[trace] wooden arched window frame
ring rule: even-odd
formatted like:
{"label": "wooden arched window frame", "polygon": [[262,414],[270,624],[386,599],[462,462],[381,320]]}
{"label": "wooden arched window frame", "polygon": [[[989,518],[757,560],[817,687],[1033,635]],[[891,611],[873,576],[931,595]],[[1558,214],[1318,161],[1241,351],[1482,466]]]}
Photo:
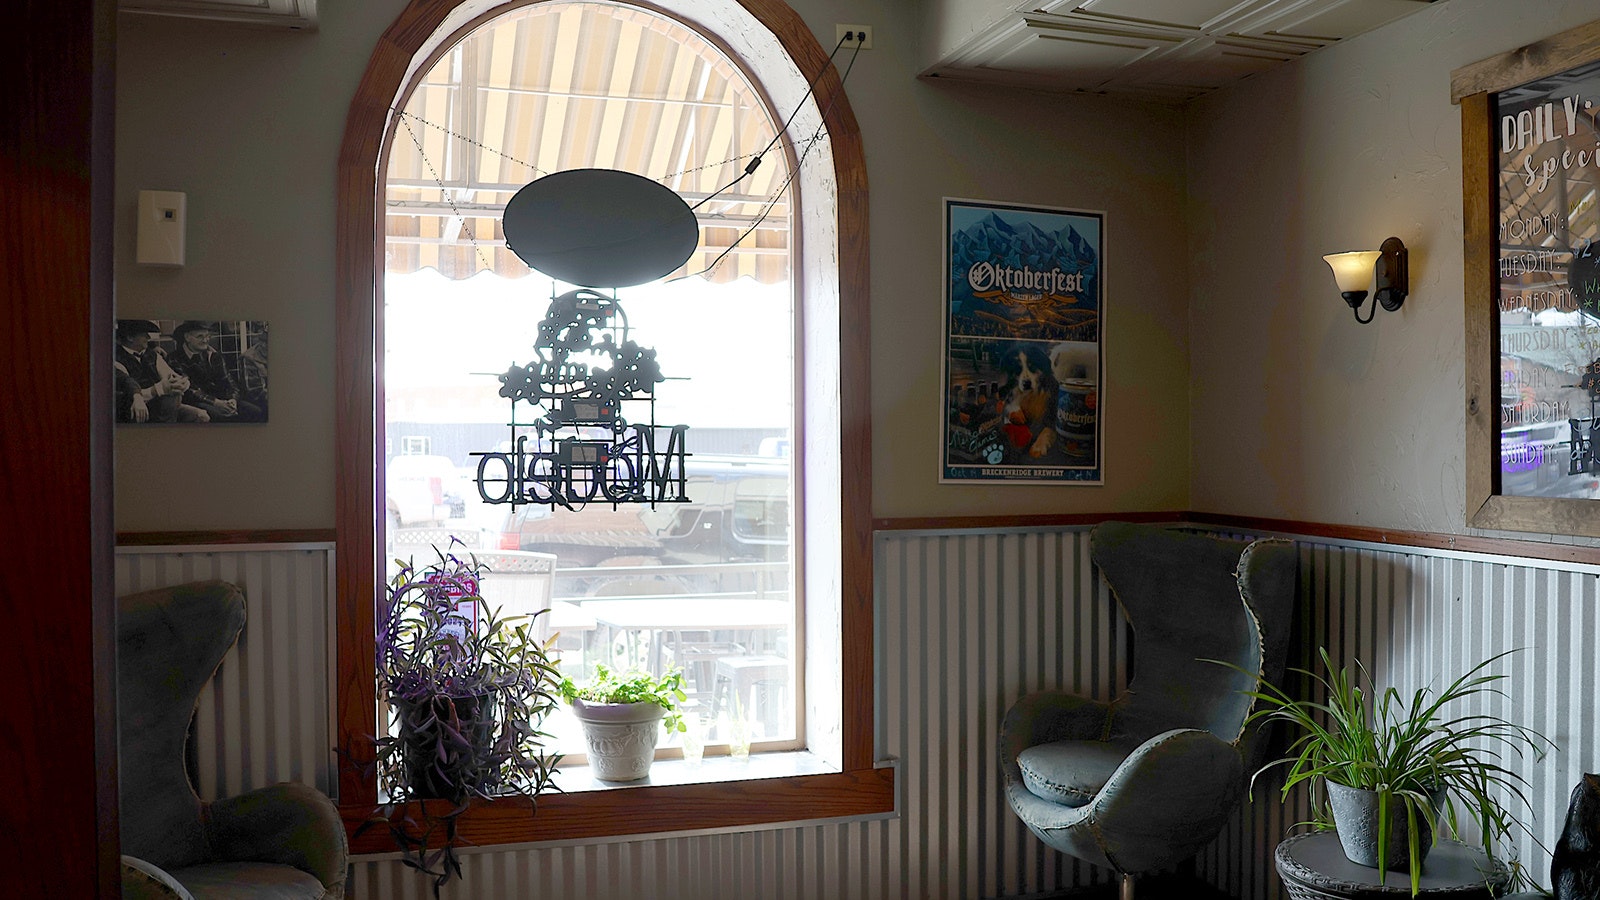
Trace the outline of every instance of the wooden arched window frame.
{"label": "wooden arched window frame", "polygon": [[[814,90],[831,151],[834,216],[822,229],[832,240],[802,251],[802,258],[820,263],[796,266],[803,299],[802,332],[806,436],[796,456],[806,467],[808,602],[827,591],[826,606],[809,621],[837,624],[838,665],[806,690],[837,693],[842,728],[824,755],[836,761],[838,773],[710,784],[652,786],[594,793],[543,795],[537,817],[519,797],[480,804],[460,819],[460,837],[478,845],[638,833],[640,820],[656,831],[677,831],[881,813],[893,810],[893,770],[874,767],[867,214],[865,166],[859,131],[829,56],[794,10],[778,0],[679,0],[660,12],[688,21],[721,5],[757,21]],[[379,40],[350,107],[338,163],[336,232],[336,291],[337,739],[341,754],[338,797],[352,834],[377,801],[377,782],[347,760],[368,758],[377,723],[372,663],[374,603],[381,580],[376,534],[383,510],[375,428],[382,397],[379,373],[384,235],[381,177],[393,135],[393,108],[414,73],[425,70],[463,35],[487,19],[538,0],[413,0]],[[359,853],[392,850],[385,832],[366,831],[351,847]],[[749,71],[760,72],[738,48],[719,44]],[[715,42],[715,30],[698,29]]]}

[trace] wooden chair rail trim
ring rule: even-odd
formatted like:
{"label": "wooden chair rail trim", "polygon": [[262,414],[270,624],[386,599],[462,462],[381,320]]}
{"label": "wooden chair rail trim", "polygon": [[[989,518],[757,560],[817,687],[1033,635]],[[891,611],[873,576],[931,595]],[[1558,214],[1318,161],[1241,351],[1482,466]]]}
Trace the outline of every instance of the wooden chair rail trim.
{"label": "wooden chair rail trim", "polygon": [[1184,520],[1186,514],[1180,511],[1148,511],[1142,512],[1024,515],[1020,516],[948,516],[881,518],[872,520],[874,531],[943,530],[966,530],[1012,528],[1055,528],[1092,525],[1111,520],[1150,523],[1176,523]]}
{"label": "wooden chair rail trim", "polygon": [[[924,530],[930,531],[1005,528],[1053,528],[1087,526],[1110,520],[1158,523],[1188,523],[1237,527],[1243,529],[1431,549],[1445,549],[1541,560],[1600,565],[1600,548],[1544,542],[1443,533],[1417,532],[1370,527],[1190,511],[1147,511],[1013,516],[961,516],[874,518],[872,530],[882,532]],[[334,529],[279,530],[118,532],[118,547],[333,542]]]}
{"label": "wooden chair rail trim", "polygon": [[1445,533],[1420,532],[1372,527],[1192,511],[1096,513],[1018,516],[884,518],[874,519],[875,531],[938,530],[962,530],[1004,528],[1061,528],[1091,526],[1109,520],[1160,523],[1182,523],[1225,527],[1251,532],[1269,532],[1300,537],[1355,541],[1407,548],[1447,550],[1576,564],[1600,565],[1600,547]]}
{"label": "wooden chair rail trim", "polygon": [[[589,792],[543,794],[534,802],[521,796],[474,803],[458,822],[460,844],[481,846],[732,828],[892,813],[895,809],[894,769],[885,767],[819,775],[684,785],[645,786]],[[388,827],[382,823],[362,829],[372,812],[371,806],[341,806],[353,854],[397,852]],[[426,802],[441,811],[448,807],[442,800]]]}
{"label": "wooden chair rail trim", "polygon": [[297,529],[182,531],[117,532],[116,545],[120,547],[253,544],[332,543],[336,537],[336,529]]}
{"label": "wooden chair rail trim", "polygon": [[1198,524],[1236,527],[1241,530],[1271,532],[1297,536],[1393,545],[1398,548],[1436,549],[1576,564],[1600,565],[1600,547],[1560,544],[1538,541],[1442,533],[1405,531],[1372,527],[1190,512],[1185,520]]}

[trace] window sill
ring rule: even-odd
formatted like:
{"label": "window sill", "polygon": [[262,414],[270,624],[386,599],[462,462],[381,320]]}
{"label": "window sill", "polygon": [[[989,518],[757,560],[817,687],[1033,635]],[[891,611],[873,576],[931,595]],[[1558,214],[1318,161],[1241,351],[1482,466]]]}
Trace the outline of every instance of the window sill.
{"label": "window sill", "polygon": [[[697,767],[678,759],[656,760],[647,779],[627,784],[599,782],[583,766],[562,771],[558,778],[564,792],[540,794],[536,805],[520,796],[473,803],[458,821],[459,843],[475,846],[589,840],[627,835],[654,836],[684,832],[746,828],[783,823],[890,814],[895,810],[893,767],[834,772],[812,754],[799,752],[753,755],[747,763],[709,756]],[[345,806],[341,808],[353,854],[393,853],[398,849],[386,828],[374,827],[357,834],[371,808]],[[427,801],[428,808],[445,813],[449,807],[441,801]]]}
{"label": "window sill", "polygon": [[556,774],[555,783],[563,793],[628,790],[657,786],[719,783],[818,775],[837,774],[838,770],[812,753],[802,751],[753,753],[745,761],[737,761],[726,755],[707,756],[698,764],[691,764],[680,758],[667,758],[654,760],[647,778],[632,782],[606,782],[594,777],[588,765],[562,766]]}

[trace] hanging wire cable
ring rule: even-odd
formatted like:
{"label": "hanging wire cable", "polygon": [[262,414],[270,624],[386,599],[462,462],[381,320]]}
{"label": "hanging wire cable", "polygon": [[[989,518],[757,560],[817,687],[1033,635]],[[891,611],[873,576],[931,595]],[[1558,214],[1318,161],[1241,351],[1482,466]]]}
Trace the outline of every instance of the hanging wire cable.
{"label": "hanging wire cable", "polygon": [[[538,176],[542,171],[538,167],[487,145],[478,140],[395,107],[390,107],[390,111],[398,115],[402,126],[411,138],[430,174],[441,189],[443,197],[458,218],[465,218],[451,199],[442,178],[435,169],[421,141],[407,120],[412,119],[487,152],[528,168]],[[811,150],[820,139],[827,119],[839,97],[836,93],[822,112],[820,124],[811,137],[802,142],[804,146],[796,165],[767,200],[758,218],[707,267],[698,272],[671,278],[669,282],[710,273],[764,221],[784,195]],[[829,55],[827,62],[809,83],[805,92],[781,127],[777,129],[768,144],[755,154],[734,179],[690,207],[691,212],[729,190],[756,171],[763,159],[786,133],[808,98],[813,97],[817,85],[832,65],[835,57],[848,39],[843,35]],[[840,78],[840,91],[861,52],[861,42],[857,41],[850,58]],[[474,236],[469,239],[484,268],[493,269]],[[720,163],[706,164],[687,171],[695,171],[744,158],[740,156]],[[671,178],[684,173],[674,173],[663,178]]]}
{"label": "hanging wire cable", "polygon": [[530,170],[536,178],[550,173],[543,170],[534,164],[518,158],[485,144],[469,135],[465,135],[404,110],[390,105],[389,110],[404,119],[413,119],[422,124],[440,131],[449,136],[513,163],[523,166]]}
{"label": "hanging wire cable", "polygon": [[[463,221],[464,229],[466,218],[457,206],[450,190],[444,183],[443,179],[428,156],[419,137],[403,118],[401,123],[417,148],[420,158],[439,187],[442,198],[450,208],[454,217]],[[469,238],[470,243],[484,269],[494,270],[494,265],[486,258],[474,232]]]}
{"label": "hanging wire cable", "polygon": [[[813,95],[816,85],[831,65],[835,56],[845,42],[846,36],[842,36],[828,58],[828,65],[823,66],[809,84],[806,91],[789,116],[764,148],[756,153],[740,174],[728,183],[692,206],[691,211],[696,210],[707,202],[730,189],[755,171],[761,163],[766,153],[770,151],[787,131],[796,116],[804,106],[805,101]],[[855,54],[859,54],[860,44],[858,40]],[[854,54],[849,65],[853,65],[855,58]]]}
{"label": "hanging wire cable", "polygon": [[[732,251],[760,226],[798,174],[806,158],[817,143],[821,140],[828,116],[842,92],[842,87],[850,72],[860,52],[860,42],[857,42],[855,49],[840,78],[840,91],[830,98],[828,105],[822,112],[821,119],[816,130],[810,138],[806,140],[804,148],[796,164],[769,200],[754,223],[715,258],[708,266],[696,273],[682,275],[668,280],[668,283],[692,277],[698,277],[713,272]],[[778,132],[780,136],[787,131],[788,122],[786,122],[783,131]],[[754,171],[753,163],[747,170]],[[812,85],[813,89],[817,81],[813,80]],[[791,114],[789,122],[795,115]],[[836,45],[835,52],[839,49]],[[773,143],[777,140],[775,136]],[[773,145],[769,144],[768,149]]]}
{"label": "hanging wire cable", "polygon": [[[824,66],[811,81],[794,109],[766,146],[754,154],[738,176],[691,207],[692,211],[730,189],[756,171],[765,156],[780,140],[804,105],[805,100],[813,95],[816,86],[829,67]],[[480,149],[527,168],[537,176],[548,174],[535,165],[491,147],[468,135],[461,134],[445,126],[434,123],[400,108],[391,106],[390,111],[406,119],[414,119],[423,124]],[[737,162],[742,156],[716,163],[706,164],[683,172],[671,173],[663,178],[671,178],[729,162]],[[827,58],[830,65],[847,39],[842,36]],[[858,41],[854,53],[859,55],[860,47]],[[847,68],[853,65],[855,58],[853,54]],[[413,133],[413,139],[421,150],[421,145]]]}

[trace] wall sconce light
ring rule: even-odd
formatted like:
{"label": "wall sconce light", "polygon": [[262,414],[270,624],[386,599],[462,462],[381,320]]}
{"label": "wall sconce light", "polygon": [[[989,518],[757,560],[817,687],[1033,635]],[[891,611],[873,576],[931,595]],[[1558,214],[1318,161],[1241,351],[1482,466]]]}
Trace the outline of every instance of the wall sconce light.
{"label": "wall sconce light", "polygon": [[[1398,237],[1388,237],[1377,251],[1359,251],[1331,254],[1323,257],[1332,270],[1342,296],[1354,313],[1357,321],[1363,324],[1371,321],[1379,304],[1386,310],[1395,311],[1401,307],[1408,292],[1408,274],[1407,249]],[[1362,318],[1359,308],[1368,295],[1368,283],[1373,285],[1374,301],[1366,318]]]}

